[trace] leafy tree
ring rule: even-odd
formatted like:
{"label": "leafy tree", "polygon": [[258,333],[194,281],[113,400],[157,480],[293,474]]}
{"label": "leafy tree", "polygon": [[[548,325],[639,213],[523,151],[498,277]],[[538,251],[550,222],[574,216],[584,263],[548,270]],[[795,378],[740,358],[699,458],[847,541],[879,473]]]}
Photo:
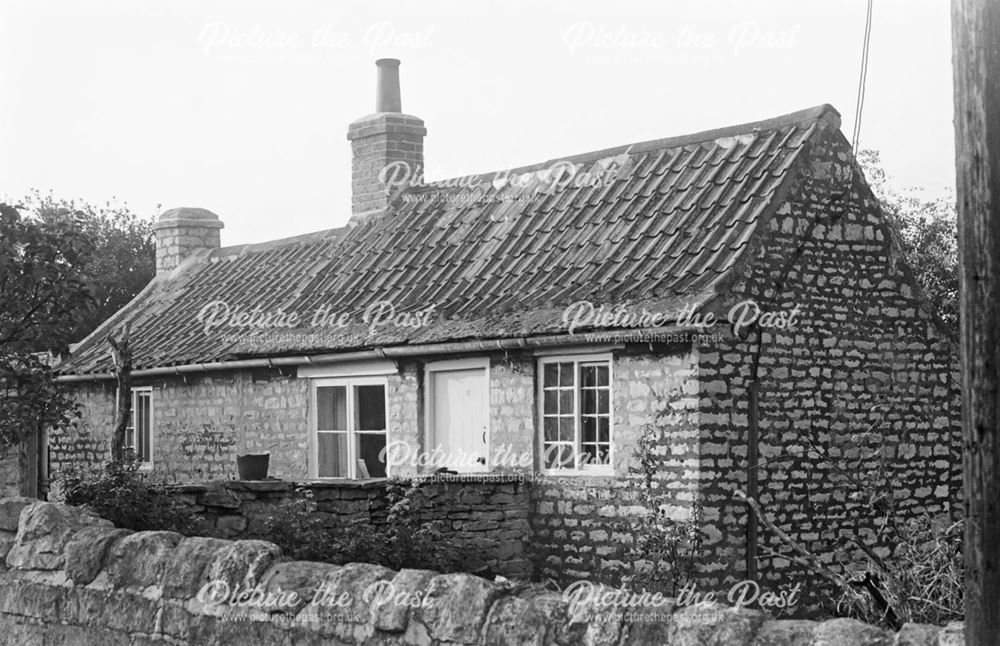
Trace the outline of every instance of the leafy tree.
{"label": "leafy tree", "polygon": [[75,406],[66,393],[54,382],[50,359],[67,351],[81,315],[92,310],[93,300],[84,280],[83,269],[90,260],[92,248],[76,217],[65,214],[44,219],[22,216],[17,208],[0,203],[0,452],[5,450],[43,427],[56,427],[67,423],[75,412]]}
{"label": "leafy tree", "polygon": [[22,202],[43,221],[62,218],[71,213],[78,219],[81,234],[89,240],[93,252],[82,267],[83,277],[95,300],[95,308],[80,317],[71,335],[71,341],[80,341],[126,304],[149,283],[155,274],[155,245],[151,219],[140,218],[124,204],[113,201],[97,206],[80,201],[60,199],[35,191]]}
{"label": "leafy tree", "polygon": [[874,195],[879,199],[885,215],[896,228],[903,255],[937,315],[949,330],[957,335],[958,323],[958,291],[959,287],[956,209],[954,199],[927,200],[914,189],[898,191],[891,186],[889,177],[882,166],[878,151],[866,150],[859,153],[859,161]]}

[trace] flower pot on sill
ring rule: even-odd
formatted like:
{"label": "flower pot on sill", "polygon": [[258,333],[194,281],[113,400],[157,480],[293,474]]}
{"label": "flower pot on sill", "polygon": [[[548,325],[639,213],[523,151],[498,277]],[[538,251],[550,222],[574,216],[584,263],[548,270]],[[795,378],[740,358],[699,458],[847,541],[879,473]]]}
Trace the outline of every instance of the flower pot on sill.
{"label": "flower pot on sill", "polygon": [[266,480],[269,466],[269,453],[251,454],[237,456],[237,464],[239,480]]}

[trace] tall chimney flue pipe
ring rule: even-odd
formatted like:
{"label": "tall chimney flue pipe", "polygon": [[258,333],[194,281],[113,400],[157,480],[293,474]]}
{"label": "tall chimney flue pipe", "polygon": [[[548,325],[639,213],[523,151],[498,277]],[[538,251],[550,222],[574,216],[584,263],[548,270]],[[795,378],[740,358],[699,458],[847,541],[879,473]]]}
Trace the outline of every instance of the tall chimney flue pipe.
{"label": "tall chimney flue pipe", "polygon": [[376,59],[377,73],[376,113],[402,113],[399,75],[400,60],[390,58]]}

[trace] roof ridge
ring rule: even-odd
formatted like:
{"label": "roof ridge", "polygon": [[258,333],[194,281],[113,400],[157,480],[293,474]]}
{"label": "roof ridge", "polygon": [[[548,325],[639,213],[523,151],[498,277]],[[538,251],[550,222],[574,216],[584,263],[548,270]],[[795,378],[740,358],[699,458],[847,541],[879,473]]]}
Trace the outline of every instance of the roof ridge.
{"label": "roof ridge", "polygon": [[207,256],[211,258],[232,256],[266,251],[276,248],[296,244],[302,244],[324,240],[335,240],[340,232],[345,231],[347,227],[343,226],[282,238],[256,243],[247,243],[222,247],[212,250]]}
{"label": "roof ridge", "polygon": [[452,188],[458,180],[469,182],[496,178],[498,173],[504,173],[509,176],[541,170],[560,162],[582,163],[631,152],[639,153],[662,148],[672,148],[764,129],[772,129],[808,121],[817,121],[828,116],[836,128],[840,127],[840,113],[831,104],[821,104],[815,106],[770,118],[686,134],[611,147],[572,155],[552,158],[548,160],[509,169],[502,169],[469,175],[445,178],[428,182],[423,185],[404,189],[410,191],[419,192]]}

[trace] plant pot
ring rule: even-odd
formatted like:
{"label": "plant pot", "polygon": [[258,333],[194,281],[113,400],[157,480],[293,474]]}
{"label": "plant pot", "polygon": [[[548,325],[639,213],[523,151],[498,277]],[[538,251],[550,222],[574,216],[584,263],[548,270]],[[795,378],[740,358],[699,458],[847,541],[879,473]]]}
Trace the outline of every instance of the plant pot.
{"label": "plant pot", "polygon": [[269,466],[269,452],[262,454],[250,454],[237,456],[237,464],[239,480],[266,480]]}

